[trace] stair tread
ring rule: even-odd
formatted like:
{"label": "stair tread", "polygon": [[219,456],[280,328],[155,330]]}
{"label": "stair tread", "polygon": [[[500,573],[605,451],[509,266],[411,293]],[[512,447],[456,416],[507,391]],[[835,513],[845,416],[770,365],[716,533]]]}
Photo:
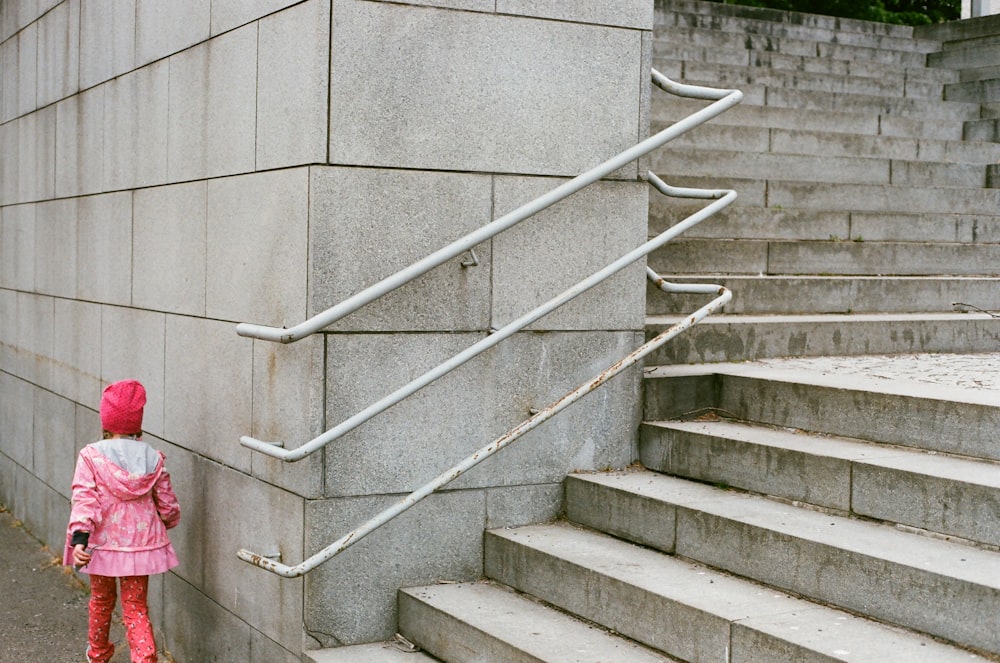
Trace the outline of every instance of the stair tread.
{"label": "stair tread", "polygon": [[[804,313],[749,314],[745,313],[731,314],[716,314],[701,321],[698,325],[729,324],[737,321],[749,324],[759,323],[776,324],[805,322],[847,324],[854,322],[877,323],[886,323],[916,320],[926,320],[942,322],[972,320],[989,320],[994,318],[990,314],[975,313],[919,312],[911,313]],[[646,326],[664,326],[673,324],[686,318],[682,313],[673,315],[647,315]]]}
{"label": "stair tread", "polygon": [[737,520],[755,527],[888,561],[966,582],[980,585],[1000,591],[1000,554],[968,546],[916,535],[883,525],[799,508],[758,496],[723,490],[686,480],[648,471],[599,475],[573,475],[581,479],[605,485],[612,488],[636,493],[661,502],[712,514],[726,519]]}
{"label": "stair tread", "polygon": [[374,643],[313,650],[303,652],[304,660],[310,663],[438,663],[438,659],[421,652],[410,652],[399,649],[391,642]]}
{"label": "stair tread", "polygon": [[[933,641],[925,636],[877,623],[785,594],[779,591],[711,569],[700,564],[672,557],[591,531],[564,524],[555,524],[496,531],[490,534],[539,551],[579,568],[585,573],[606,576],[644,593],[657,596],[751,629],[774,632],[782,639],[825,652],[839,660],[907,661],[918,655],[933,655],[935,661],[976,660],[968,652]],[[623,623],[608,625],[627,635],[631,629],[642,630],[639,625]],[[850,642],[855,653],[847,657],[845,642]]]}
{"label": "stair tread", "polygon": [[799,30],[794,26],[750,19],[730,19],[720,17],[707,24],[696,21],[692,24],[658,22],[654,29],[656,36],[674,35],[678,38],[686,38],[698,44],[696,34],[708,34],[722,40],[730,40],[738,44],[749,44],[748,50],[767,50],[797,54],[817,54],[817,50],[824,55],[845,58],[852,54],[861,55],[875,51],[879,52],[883,58],[916,63],[925,54],[939,51],[942,42],[932,40],[810,27]]}
{"label": "stair tread", "polygon": [[754,445],[767,446],[818,456],[829,456],[837,459],[896,468],[1000,489],[1000,464],[987,461],[941,454],[933,454],[910,448],[878,444],[865,440],[840,436],[811,434],[807,431],[802,431],[727,420],[713,421],[649,421],[644,423],[651,426],[704,434]]}
{"label": "stair tread", "polygon": [[[818,129],[804,130],[711,122],[673,140],[664,150],[669,153],[678,148],[729,151],[758,151],[763,153],[882,158],[915,162],[992,164],[1000,158],[1000,144],[991,142],[914,138],[881,135],[847,134]],[[652,122],[651,134],[666,128],[673,122]]]}
{"label": "stair tread", "polygon": [[[441,584],[403,589],[402,594],[441,613],[448,614],[489,638],[506,642],[526,654],[526,660],[556,663],[663,663],[675,660],[638,645],[578,619],[495,585],[480,582],[471,583]],[[442,633],[408,633],[404,634],[417,644],[434,652],[437,639],[448,637]],[[474,638],[462,637],[463,647],[471,660],[478,660]]]}

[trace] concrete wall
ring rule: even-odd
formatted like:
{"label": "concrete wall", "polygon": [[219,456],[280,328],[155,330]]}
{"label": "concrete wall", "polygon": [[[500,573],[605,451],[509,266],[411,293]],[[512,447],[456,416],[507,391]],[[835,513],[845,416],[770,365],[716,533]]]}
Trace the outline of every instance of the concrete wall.
{"label": "concrete wall", "polygon": [[538,0],[266,0],[6,0],[0,8],[0,499],[54,549],[62,546],[75,452],[98,437],[100,389],[111,381],[134,376],[147,386],[146,439],[164,451],[185,514],[172,539],[183,563],[153,582],[153,617],[178,661],[296,662],[302,648],[386,639],[395,629],[395,589],[404,585],[479,576],[483,528],[543,520],[559,514],[565,471],[626,465],[635,457],[639,375],[621,378],[304,580],[284,580],[236,560],[237,548],[280,552],[283,562],[296,563],[624,355],[642,340],[644,273],[639,264],[304,461],[286,465],[240,447],[241,434],[301,444],[639,244],[645,239],[647,191],[634,165],[478,248],[479,267],[463,267],[457,258],[320,334],[288,347],[237,337],[237,321],[291,326],[639,141],[647,133],[651,1],[549,3]]}

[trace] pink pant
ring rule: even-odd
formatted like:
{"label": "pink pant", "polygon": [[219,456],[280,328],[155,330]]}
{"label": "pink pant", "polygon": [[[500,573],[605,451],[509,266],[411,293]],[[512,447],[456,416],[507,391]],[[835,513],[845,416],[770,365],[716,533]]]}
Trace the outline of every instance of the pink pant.
{"label": "pink pant", "polygon": [[119,578],[95,575],[90,575],[91,597],[89,607],[89,646],[87,651],[88,663],[109,663],[114,653],[114,644],[109,641],[110,624],[117,597],[116,580],[120,580],[122,609],[126,635],[130,650],[132,663],[157,663],[156,649],[147,604],[148,576],[136,576]]}

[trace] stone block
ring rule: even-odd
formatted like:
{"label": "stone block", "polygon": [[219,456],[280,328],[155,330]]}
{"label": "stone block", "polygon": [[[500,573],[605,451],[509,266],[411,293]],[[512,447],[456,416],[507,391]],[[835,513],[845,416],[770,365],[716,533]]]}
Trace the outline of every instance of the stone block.
{"label": "stone block", "polygon": [[[500,328],[560,294],[642,244],[647,238],[646,218],[648,187],[643,183],[599,182],[497,236],[493,241],[492,325]],[[645,307],[645,261],[640,259],[563,307],[532,324],[530,328],[539,330],[620,329],[639,329],[643,326]],[[562,184],[561,180],[497,177],[495,187],[495,211],[499,218]]]}
{"label": "stone block", "polygon": [[[405,268],[489,222],[491,186],[490,178],[480,175],[368,169],[313,168],[310,192],[310,315],[315,315],[369,286]],[[461,267],[469,255],[460,255],[336,324],[336,329],[361,330],[453,330],[486,329],[489,324],[489,299],[491,252],[488,242],[474,247],[481,265],[472,267]]]}
{"label": "stone block", "polygon": [[167,316],[166,333],[164,403],[164,436],[176,444],[241,471],[249,473],[251,452],[238,444],[239,437],[251,430],[252,370],[252,352],[250,344],[239,342],[231,324],[183,316]]}
{"label": "stone block", "polygon": [[289,648],[283,647],[270,638],[264,635],[257,630],[251,629],[251,656],[247,663],[302,663],[302,658],[298,652],[302,649],[301,643],[297,646],[289,645],[296,653],[292,653]]}
{"label": "stone block", "polygon": [[18,293],[17,304],[17,361],[14,365],[18,375],[42,388],[51,388],[52,384],[53,331],[54,323],[54,298],[28,293]]}
{"label": "stone block", "polygon": [[[147,403],[144,410],[143,430],[162,437],[164,429],[165,338],[165,317],[162,313],[110,306],[103,306],[101,328],[101,376],[102,386],[124,379],[136,379],[143,384],[147,392]],[[99,396],[95,400],[82,403],[96,411],[99,407]]]}
{"label": "stone block", "polygon": [[55,192],[57,196],[73,196],[98,192],[103,188],[104,123],[104,90],[100,86],[70,97],[59,103],[56,108],[55,173]]}
{"label": "stone block", "polygon": [[[433,495],[312,572],[309,577],[305,619],[307,632],[324,646],[369,642],[391,639],[396,629],[396,593],[399,588],[426,584],[440,580],[468,580],[482,575],[482,537],[485,519],[485,500],[482,491],[458,491]],[[398,497],[383,496],[368,498],[326,500],[308,503],[306,510],[306,554],[314,554],[396,501]]]}
{"label": "stone block", "polygon": [[29,470],[33,467],[34,413],[34,395],[36,390],[30,383],[8,372],[0,372],[0,386],[3,396],[0,400],[0,451],[9,459],[19,466]]}
{"label": "stone block", "polygon": [[171,571],[194,587],[204,588],[205,560],[207,555],[214,555],[220,552],[207,550],[210,519],[204,516],[210,511],[205,496],[207,483],[213,479],[218,466],[211,461],[159,438],[146,433],[143,440],[165,455],[165,470],[170,474],[171,483],[181,508],[181,522],[168,533],[180,564]]}
{"label": "stone block", "polygon": [[132,295],[132,215],[133,193],[129,191],[78,198],[77,251],[77,298],[118,305],[130,305]]}
{"label": "stone block", "polygon": [[514,486],[486,489],[486,528],[513,527],[554,520],[563,513],[563,483],[539,484],[538,485]]}
{"label": "stone block", "polygon": [[0,219],[0,236],[3,240],[0,244],[0,283],[3,287],[29,292],[35,289],[35,229],[36,204],[26,204],[4,207]]}
{"label": "stone block", "polygon": [[300,497],[261,482],[231,469],[213,464],[208,471],[203,509],[195,507],[189,512],[205,520],[203,532],[205,549],[203,586],[205,594],[267,636],[288,648],[300,649],[302,644],[303,580],[286,579],[238,560],[235,555],[238,549],[246,548],[263,553],[280,550],[283,563],[297,563],[303,556],[303,518],[304,500]]}
{"label": "stone block", "polygon": [[54,301],[53,387],[55,391],[69,400],[81,403],[98,403],[102,389],[101,378],[101,328],[102,310],[99,304],[70,299],[60,299]]}
{"label": "stone block", "polygon": [[[332,163],[380,166],[575,176],[638,142],[641,88],[647,82],[640,71],[642,39],[639,31],[480,13],[415,8],[398,4],[338,0],[334,5],[332,44],[355,44],[355,48],[335,50],[331,64],[330,157]],[[379,39],[357,40],[359,34],[379,34]],[[624,169],[624,177],[635,177],[635,166]]]}
{"label": "stone block", "polygon": [[256,169],[261,170],[299,164],[327,162],[330,65],[330,3],[312,0],[261,19],[259,23],[259,47],[256,76],[257,80]]}
{"label": "stone block", "polygon": [[71,95],[79,91],[80,15],[81,0],[64,0],[38,20],[37,85],[37,105],[41,107]]}
{"label": "stone block", "polygon": [[18,128],[19,124],[16,120],[0,125],[0,206],[14,204],[18,199],[18,145],[19,135]]}
{"label": "stone block", "polygon": [[168,179],[173,182],[253,171],[256,110],[256,70],[257,30],[254,24],[215,38],[169,58],[169,114]]}
{"label": "stone block", "polygon": [[[291,345],[286,345],[264,341],[233,341],[253,343],[253,417],[251,434],[258,439],[284,442],[287,447],[296,447],[320,435],[324,430],[324,363],[325,341],[323,335],[315,335]],[[253,453],[251,463],[253,475],[267,482],[308,498],[317,498],[323,496],[324,478],[323,454],[316,454],[295,463],[287,463],[259,453]]]}
{"label": "stone block", "polygon": [[135,64],[139,67],[182,50],[207,39],[210,31],[211,0],[175,0],[165,3],[158,0],[137,0],[135,24]]}
{"label": "stone block", "polygon": [[17,501],[21,507],[19,514],[32,535],[53,550],[61,553],[64,545],[70,505],[69,499],[60,494],[45,482],[31,473],[26,471],[17,473],[15,488]]}
{"label": "stone block", "polygon": [[132,70],[135,66],[136,0],[87,0],[80,5],[80,89],[86,89]]}
{"label": "stone block", "polygon": [[36,109],[38,43],[38,23],[30,23],[16,37],[18,51],[17,66],[18,70],[17,77],[18,86],[17,103],[17,116],[30,113]]}
{"label": "stone block", "polygon": [[[640,343],[637,333],[580,334],[525,334],[516,335],[326,447],[328,496],[411,492],[528,418],[532,409],[541,409],[561,398],[566,392],[593,378]],[[633,459],[632,445],[638,421],[638,373],[630,372],[611,381],[579,405],[564,412],[454,483],[454,487],[541,484],[559,482],[568,470],[623,466]],[[409,334],[405,335],[335,335],[328,338],[328,363],[327,386],[327,426],[332,428],[481,339],[479,334]]]}
{"label": "stone block", "polygon": [[75,441],[75,452],[78,453],[86,445],[101,439],[102,433],[102,427],[98,411],[87,407],[76,404],[75,431],[74,439]]}
{"label": "stone block", "polygon": [[157,310],[200,316],[205,314],[206,288],[206,232],[207,182],[202,181],[135,191],[133,210],[132,299],[135,306]]}
{"label": "stone block", "polygon": [[72,482],[76,459],[76,428],[75,424],[76,408],[72,401],[50,391],[40,389],[35,392],[34,405],[33,474],[67,500],[72,496]]}
{"label": "stone block", "polygon": [[[112,80],[105,85],[104,145],[104,167],[103,178],[105,191],[154,185],[166,182],[167,176],[169,66],[166,59]],[[181,6],[183,2],[162,4],[163,7]]]}
{"label": "stone block", "polygon": [[164,603],[169,606],[183,606],[183,609],[166,610],[163,631],[169,635],[165,645],[179,661],[250,661],[250,628],[247,623],[171,572],[165,576],[163,589]]}
{"label": "stone block", "polygon": [[50,106],[25,116],[17,120],[18,128],[18,200],[22,202],[54,198],[55,192],[55,149],[56,107]]}
{"label": "stone block", "polygon": [[281,10],[291,5],[295,4],[300,0],[259,0],[250,4],[242,0],[212,0],[211,23],[211,32],[213,36],[227,31]]}
{"label": "stone block", "polygon": [[[16,340],[17,336],[17,323],[16,310],[17,292],[9,289],[0,289],[0,367],[13,367],[15,363]],[[4,433],[0,429],[0,437]]]}
{"label": "stone block", "polygon": [[[12,38],[0,43],[0,80],[2,84],[3,94],[0,100],[0,124],[5,123],[15,118],[20,114],[19,103],[20,88],[19,83],[19,38]],[[10,5],[5,3],[5,7]]]}
{"label": "stone block", "polygon": [[497,0],[497,12],[502,13],[573,22],[587,23],[644,30],[653,30],[654,5],[646,0],[631,0],[611,4],[597,0],[587,0],[570,3],[560,3],[547,0]]}
{"label": "stone block", "polygon": [[305,319],[307,309],[309,206],[309,169],[302,168],[218,179],[207,183],[207,259],[206,308],[208,317],[237,321],[256,322],[280,326],[293,326]]}
{"label": "stone block", "polygon": [[35,216],[35,291],[42,294],[71,298],[75,296],[77,289],[76,277],[77,271],[77,201],[74,197],[43,202],[36,205]]}

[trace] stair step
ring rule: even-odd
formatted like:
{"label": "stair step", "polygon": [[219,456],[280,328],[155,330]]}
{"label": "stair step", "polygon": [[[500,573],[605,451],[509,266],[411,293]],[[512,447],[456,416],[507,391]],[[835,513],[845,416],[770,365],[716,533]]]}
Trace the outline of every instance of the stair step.
{"label": "stair step", "polygon": [[650,650],[499,586],[483,583],[443,584],[401,590],[399,596],[400,631],[412,642],[435,656],[451,663],[664,663],[676,660]]}
{"label": "stair step", "polygon": [[[569,519],[741,576],[835,606],[989,652],[1000,653],[1000,634],[995,620],[984,617],[985,606],[1000,606],[1000,553],[901,531],[889,526],[798,508],[768,499],[720,489],[647,471],[625,473],[569,476],[566,486]],[[649,522],[659,522],[655,532],[650,532]]]}
{"label": "stair step", "polygon": [[997,56],[997,62],[989,65],[963,69],[960,73],[959,78],[959,82],[963,82],[982,81],[1000,78],[1000,56]]}
{"label": "stair step", "polygon": [[[803,209],[788,207],[760,207],[762,193],[756,190],[760,185],[744,181],[735,183],[740,187],[735,203],[685,232],[683,238],[846,241],[965,243],[1000,243],[1000,214],[969,214]],[[705,207],[704,201],[689,201],[657,195],[651,195],[649,226],[651,235],[657,235]],[[693,186],[710,186],[713,178],[666,177],[669,184],[683,183]]]}
{"label": "stair step", "polygon": [[898,242],[786,241],[695,239],[680,239],[668,243],[649,257],[648,264],[654,270],[661,273],[677,272],[684,273],[795,275],[889,275],[894,276],[973,275],[991,276],[1000,273],[1000,244],[984,244]]}
{"label": "stair step", "polygon": [[970,101],[984,103],[995,103],[1000,102],[1000,77],[959,83],[947,84],[945,88],[945,98],[950,101]]}
{"label": "stair step", "polygon": [[945,49],[940,52],[927,54],[927,66],[954,69],[959,69],[983,66],[989,64],[995,64],[997,59],[997,46],[993,44],[979,45],[967,42],[954,42],[953,45],[945,44]]}
{"label": "stair step", "polygon": [[[985,353],[1000,347],[1000,321],[983,314],[958,315],[954,314],[872,314],[868,315],[715,315],[703,321],[663,346],[647,358],[647,365],[747,361],[793,356],[807,357],[913,353]],[[646,332],[648,339],[680,321],[681,317],[655,316],[647,319]],[[697,310],[693,304],[687,312]]]}
{"label": "stair step", "polygon": [[1000,447],[996,443],[996,431],[1000,429],[1000,394],[990,390],[973,391],[917,381],[889,381],[866,375],[843,375],[780,369],[750,364],[717,364],[697,366],[663,366],[645,369],[643,420],[651,421],[683,418],[695,411],[714,408],[732,418],[766,424],[992,461],[1000,461]]}
{"label": "stair step", "polygon": [[[783,155],[802,155],[832,157],[861,157],[910,161],[987,164],[1000,162],[1000,145],[990,142],[922,139],[914,138],[841,133],[825,131],[805,131],[776,127],[720,124],[713,121],[674,139],[664,148],[653,153],[653,157],[660,155],[666,159],[677,147],[704,150],[735,150]],[[668,127],[672,123],[653,123],[650,132],[657,132]]]}
{"label": "stair step", "polygon": [[[922,38],[940,41],[946,44],[960,43],[961,41],[1000,34],[1000,15],[990,15],[971,19],[918,26],[913,29],[913,34]],[[711,11],[711,7],[706,7],[706,11]]]}
{"label": "stair step", "polygon": [[720,39],[729,38],[749,43],[759,42],[752,47],[780,52],[796,51],[786,42],[799,42],[813,45],[813,54],[823,57],[824,53],[817,53],[817,46],[826,45],[903,53],[922,54],[935,52],[941,48],[941,41],[914,38],[911,31],[907,36],[904,31],[893,34],[887,33],[860,20],[853,31],[842,29],[844,19],[838,24],[827,17],[813,16],[797,25],[789,21],[759,20],[751,16],[730,16],[714,13],[710,16],[702,13],[689,13],[672,7],[672,11],[657,13],[654,31],[657,35],[672,35],[693,29],[710,30],[718,35]]}
{"label": "stair step", "polygon": [[[767,182],[767,205],[773,207],[791,207],[805,209],[848,209],[852,211],[958,214],[974,214],[995,215],[1000,208],[1000,190],[985,189],[977,190],[954,188],[887,186],[879,185],[804,183],[772,180]],[[739,185],[752,181],[744,180],[731,185],[739,191]]]}
{"label": "stair step", "polygon": [[924,636],[875,623],[691,563],[589,531],[562,524],[493,531],[487,534],[485,562],[488,575],[551,603],[685,661],[697,662],[720,661],[898,661],[933,660],[937,662],[978,660],[968,652],[938,643]]}
{"label": "stair step", "polygon": [[[742,105],[787,108],[809,111],[862,113],[901,117],[912,120],[960,121],[981,119],[981,104],[976,102],[953,100],[930,103],[925,99],[916,99],[853,93],[819,93],[815,91],[755,83],[732,81],[730,85],[721,87],[737,87],[744,95]],[[711,87],[720,87],[719,80],[702,80],[686,77],[678,82]],[[671,99],[664,94],[654,103],[669,107],[676,104],[684,104],[683,100]],[[655,121],[663,118],[659,115],[653,115]]]}
{"label": "stair step", "polygon": [[763,50],[748,50],[745,43],[727,42],[715,47],[695,46],[686,41],[678,42],[674,40],[654,38],[653,45],[654,66],[664,62],[698,62],[742,66],[767,67],[777,71],[864,77],[869,78],[898,78],[906,82],[943,84],[957,82],[961,79],[960,72],[942,68],[929,68],[920,63],[911,65],[874,62],[859,58],[855,52],[850,59],[820,58],[812,55],[794,55]]}
{"label": "stair step", "polygon": [[735,149],[714,149],[707,147],[682,147],[676,144],[673,148],[655,151],[650,157],[650,169],[664,179],[675,175],[701,177],[783,180],[787,181],[905,186],[924,186],[982,188],[987,184],[987,168],[985,164],[939,162],[880,158],[874,156],[793,154],[764,151],[742,151]]}
{"label": "stair step", "polygon": [[383,642],[360,645],[356,645],[307,651],[303,652],[303,663],[440,663],[439,660],[421,652],[415,652],[405,651],[399,648],[392,642]]}
{"label": "stair step", "polygon": [[[711,125],[747,126],[829,132],[852,135],[878,135],[925,139],[958,141],[963,139],[963,120],[944,122],[937,119],[927,120],[848,110],[827,111],[742,104],[713,119]],[[651,111],[653,125],[674,123],[707,104],[669,96],[665,93],[655,93]],[[694,136],[708,124],[693,131]]]}
{"label": "stair step", "polygon": [[[669,7],[659,6],[657,10],[657,19],[666,14],[697,14],[722,17],[738,17],[758,23],[766,22],[796,26],[807,26],[844,33],[855,32],[864,34],[883,35],[906,39],[915,37],[917,30],[909,26],[867,21],[814,14],[700,0],[669,0]],[[922,38],[932,41],[941,41],[945,39],[954,39],[955,31],[948,31],[939,37],[937,31],[924,28],[920,30]]]}
{"label": "stair step", "polygon": [[[884,314],[883,323],[922,319],[945,322],[977,317],[960,311],[974,311],[969,304],[988,311],[1000,311],[1000,280],[988,277],[870,277],[820,276],[756,276],[712,275],[696,277],[682,275],[664,274],[668,281],[680,283],[711,283],[725,286],[733,292],[733,298],[722,310],[727,315],[772,315],[793,316],[838,314],[842,324],[865,322],[865,317],[844,318],[845,314]],[[705,296],[668,294],[649,283],[647,287],[647,315],[688,314],[705,302]]]}
{"label": "stair step", "polygon": [[716,421],[648,422],[642,426],[639,450],[641,464],[650,469],[685,478],[729,486],[907,526],[1000,548],[1000,521],[994,516],[1000,512],[1000,464],[874,444],[856,439],[808,434],[799,431],[720,420]]}
{"label": "stair step", "polygon": [[994,118],[965,122],[963,135],[969,140],[990,141],[1000,143],[1000,120]]}
{"label": "stair step", "polygon": [[667,77],[677,80],[715,81],[714,86],[742,88],[749,85],[759,85],[812,91],[816,94],[857,94],[885,98],[942,99],[945,83],[913,80],[908,80],[903,72],[879,78],[849,74],[819,73],[780,70],[767,66],[726,64],[691,60],[681,61],[654,56],[653,66]]}

